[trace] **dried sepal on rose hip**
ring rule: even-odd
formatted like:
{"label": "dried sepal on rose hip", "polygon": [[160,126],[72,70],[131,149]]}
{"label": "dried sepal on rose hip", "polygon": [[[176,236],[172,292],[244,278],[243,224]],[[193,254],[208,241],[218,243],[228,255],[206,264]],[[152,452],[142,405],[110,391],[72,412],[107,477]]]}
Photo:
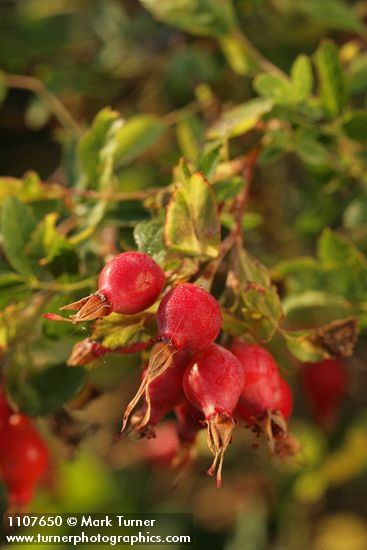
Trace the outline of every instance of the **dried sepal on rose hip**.
{"label": "dried sepal on rose hip", "polygon": [[314,415],[320,424],[327,428],[331,427],[335,422],[340,405],[348,390],[348,372],[344,359],[336,357],[313,363],[303,363],[300,370],[302,388],[313,410]]}
{"label": "dried sepal on rose hip", "polygon": [[140,342],[126,346],[119,346],[115,348],[104,347],[100,341],[87,338],[76,343],[73,348],[70,356],[66,363],[70,366],[77,366],[89,364],[99,358],[109,354],[130,354],[142,351],[151,345],[152,341]]}
{"label": "dried sepal on rose hip", "polygon": [[[183,383],[183,376],[190,357],[188,353],[183,351],[176,354],[173,358],[173,366],[167,370],[150,384],[147,393],[147,398],[142,407],[131,416],[130,425],[133,431],[138,433],[143,437],[155,437],[155,428],[160,421],[180,403],[184,400]],[[148,364],[142,374],[143,381],[147,374]]]}
{"label": "dried sepal on rose hip", "polygon": [[0,443],[0,475],[8,489],[9,495],[9,501],[12,506],[25,506],[30,502],[33,496],[34,489],[41,476],[45,473],[49,460],[49,455],[47,447],[44,441],[41,437],[29,418],[23,414],[13,413],[8,417],[1,430]]}
{"label": "dried sepal on rose hip", "polygon": [[291,389],[285,380],[280,377],[277,365],[270,353],[264,348],[258,345],[251,345],[237,341],[232,345],[231,350],[241,363],[246,380],[235,410],[235,417],[242,420],[258,435],[265,434],[271,453],[283,456],[296,453],[299,449],[297,442],[289,433],[287,422],[292,412],[293,400]]}
{"label": "dried sepal on rose hip", "polygon": [[130,414],[141,398],[145,395],[146,402],[149,398],[148,390],[151,383],[168,369],[173,366],[175,354],[181,351],[194,352],[204,348],[212,344],[220,332],[222,321],[220,306],[212,295],[202,288],[194,284],[184,283],[173,288],[165,295],[160,304],[157,313],[158,335],[158,342],[153,346],[146,375],[139,388],[137,393],[126,409],[124,416],[122,430],[126,427]]}
{"label": "dried sepal on rose hip", "polygon": [[80,300],[64,306],[59,310],[73,310],[78,312],[67,319],[55,314],[45,314],[46,319],[68,321],[75,323],[93,320],[106,316],[113,312],[128,315],[141,312],[151,306],[158,298],[165,284],[165,274],[158,264],[148,255],[140,252],[126,252],[118,255],[105,265],[100,274],[98,284],[98,291]]}
{"label": "dried sepal on rose hip", "polygon": [[184,389],[187,399],[204,414],[207,427],[207,440],[209,448],[214,457],[214,461],[207,473],[211,476],[216,475],[217,487],[221,487],[221,476],[224,454],[231,440],[235,422],[232,412],[235,408],[244,384],[244,378],[242,366],[236,357],[228,350],[216,344],[212,344],[207,348],[196,353],[192,358],[185,372],[184,379]]}

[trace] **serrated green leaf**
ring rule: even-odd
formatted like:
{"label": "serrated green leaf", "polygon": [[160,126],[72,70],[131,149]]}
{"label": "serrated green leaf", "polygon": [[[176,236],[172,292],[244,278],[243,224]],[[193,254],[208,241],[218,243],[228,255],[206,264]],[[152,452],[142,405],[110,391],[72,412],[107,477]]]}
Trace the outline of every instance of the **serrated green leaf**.
{"label": "serrated green leaf", "polygon": [[286,79],[272,74],[262,73],[257,76],[254,81],[254,88],[259,95],[267,99],[272,101],[276,104],[291,104],[297,101],[297,94],[295,88],[292,83]]}
{"label": "serrated green leaf", "polygon": [[214,192],[202,173],[198,172],[190,177],[186,177],[186,181],[181,183],[177,188],[167,208],[164,234],[166,247],[177,252],[194,256],[216,257],[219,253],[220,241],[220,226]]}
{"label": "serrated green leaf", "polygon": [[312,92],[313,86],[313,78],[311,62],[308,56],[302,54],[297,57],[291,68],[291,78],[298,100],[302,101],[308,98]]}
{"label": "serrated green leaf", "polygon": [[187,32],[198,35],[209,36],[220,36],[228,34],[235,26],[235,18],[231,0],[185,0],[178,3],[176,0],[140,0],[144,7],[152,13],[156,18],[165,23],[182,29]]}
{"label": "serrated green leaf", "polygon": [[264,114],[270,111],[273,105],[272,99],[257,98],[251,100],[246,103],[237,106],[224,112],[216,123],[210,127],[207,133],[207,137],[210,139],[226,139],[236,137],[245,133],[254,128]]}
{"label": "serrated green leaf", "polygon": [[118,131],[117,138],[117,147],[115,157],[115,165],[122,166],[130,162],[139,156],[155,143],[161,136],[165,130],[165,124],[158,118],[151,115],[137,115],[127,120],[122,128]]}
{"label": "serrated green leaf", "polygon": [[320,93],[323,105],[327,113],[332,117],[337,117],[342,113],[347,99],[346,85],[342,67],[339,58],[339,54],[337,46],[332,41],[324,41],[318,49],[315,55],[315,62],[320,84]]}
{"label": "serrated green leaf", "polygon": [[164,258],[166,254],[166,250],[164,244],[164,220],[160,218],[154,218],[154,219],[138,223],[134,230],[134,238],[138,247],[139,251],[147,253],[157,261],[161,262]]}
{"label": "serrated green leaf", "polygon": [[78,152],[81,165],[85,175],[84,187],[88,187],[93,189],[106,190],[110,186],[113,167],[113,162],[118,144],[117,135],[123,123],[117,112],[105,107],[95,117],[91,127],[84,135],[79,143]]}
{"label": "serrated green leaf", "polygon": [[35,275],[40,271],[35,258],[26,254],[26,248],[30,236],[34,230],[37,223],[32,210],[30,207],[21,203],[16,197],[10,196],[5,199],[2,208],[2,218],[1,223],[4,251],[7,258],[12,267],[21,274],[27,276]]}
{"label": "serrated green leaf", "polygon": [[347,116],[344,122],[342,127],[345,134],[352,139],[356,141],[364,143],[367,142],[367,111],[356,111]]}

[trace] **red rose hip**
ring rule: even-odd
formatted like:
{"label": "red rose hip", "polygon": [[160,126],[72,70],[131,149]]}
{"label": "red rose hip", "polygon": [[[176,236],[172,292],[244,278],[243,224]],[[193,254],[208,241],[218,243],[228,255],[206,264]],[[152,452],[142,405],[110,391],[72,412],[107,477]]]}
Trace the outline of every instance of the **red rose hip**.
{"label": "red rose hip", "polygon": [[[106,264],[100,273],[97,292],[76,302],[60,308],[62,310],[76,310],[76,314],[71,316],[69,320],[74,323],[97,319],[107,315],[112,312],[123,314],[132,314],[141,312],[151,306],[157,299],[165,284],[165,274],[157,263],[147,254],[132,251],[119,254]],[[66,320],[56,315],[46,313],[46,318],[57,320]]]}
{"label": "red rose hip", "polygon": [[169,343],[176,349],[189,349],[195,351],[205,348],[214,342],[220,332],[222,321],[220,306],[212,295],[202,288],[194,284],[184,283],[174,288],[167,293],[162,300],[158,310],[157,317],[159,333],[160,339]]}
{"label": "red rose hip", "polygon": [[125,412],[122,430],[126,427],[129,416],[133,408],[144,394],[148,402],[148,389],[153,380],[164,373],[166,369],[172,366],[174,354],[180,351],[196,351],[204,348],[212,344],[220,332],[222,319],[220,307],[214,297],[204,289],[194,284],[184,283],[170,290],[163,298],[157,312],[158,332],[159,341],[153,347],[146,376],[133,399],[128,406]]}
{"label": "red rose hip", "polygon": [[318,421],[326,427],[332,425],[335,420],[337,411],[343,398],[346,394],[348,385],[348,376],[346,366],[342,359],[338,358],[333,358],[314,363],[306,363],[302,365],[301,372],[301,380],[303,389],[312,407],[314,413]]}
{"label": "red rose hip", "polygon": [[214,456],[214,461],[207,474],[214,475],[217,470],[217,487],[221,486],[221,476],[224,454],[231,440],[234,423],[232,413],[237,403],[243,387],[243,370],[239,361],[230,351],[220,346],[213,344],[207,348],[196,353],[192,358],[184,376],[184,389],[187,399],[204,414],[207,426],[207,439],[209,448]]}
{"label": "red rose hip", "polygon": [[25,505],[31,500],[36,483],[45,471],[48,465],[48,451],[47,447],[28,417],[23,414],[14,414],[9,417],[6,425],[1,433],[0,448],[0,474],[8,488],[10,501],[14,505]]}

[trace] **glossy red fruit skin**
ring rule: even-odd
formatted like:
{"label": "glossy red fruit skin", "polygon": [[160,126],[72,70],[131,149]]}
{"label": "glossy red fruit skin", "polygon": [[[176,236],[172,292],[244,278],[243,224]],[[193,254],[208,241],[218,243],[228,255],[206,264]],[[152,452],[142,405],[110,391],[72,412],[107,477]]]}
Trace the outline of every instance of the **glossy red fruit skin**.
{"label": "glossy red fruit skin", "polygon": [[205,418],[202,412],[194,406],[185,398],[179,405],[175,407],[175,413],[177,421],[177,433],[180,441],[191,443],[195,442],[198,432],[206,426],[204,422]]}
{"label": "glossy red fruit skin", "polygon": [[235,410],[235,416],[250,424],[252,424],[256,418],[261,416],[268,412],[280,412],[285,420],[288,420],[291,414],[293,406],[293,398],[291,390],[287,382],[277,374],[271,378],[263,376],[259,378],[257,382],[250,385],[245,385],[244,389],[241,394],[239,401]]}
{"label": "glossy red fruit skin", "polygon": [[8,421],[1,434],[0,447],[0,474],[8,488],[10,503],[16,505],[25,505],[31,500],[36,483],[45,471],[48,465],[49,456],[47,447],[28,417],[22,414],[14,414],[9,417]]}
{"label": "glossy red fruit skin", "polygon": [[186,349],[196,351],[207,347],[214,342],[220,332],[222,320],[221,310],[219,305],[213,296],[202,288],[194,284],[188,283],[184,283],[174,288],[167,293],[162,300],[157,313],[157,319],[160,339],[169,343],[179,350]]}
{"label": "glossy red fruit skin", "polygon": [[257,382],[262,377],[271,379],[277,376],[278,372],[278,368],[277,364],[271,355],[266,349],[259,345],[253,344],[248,344],[244,343],[239,340],[235,340],[230,349],[234,355],[238,358],[242,365],[246,376],[246,384],[247,386]]}
{"label": "glossy red fruit skin", "polygon": [[132,314],[140,312],[148,308],[156,301],[164,286],[165,282],[165,274],[157,263],[149,255],[139,252],[126,252],[118,255],[105,265],[101,272],[98,283],[99,289],[98,293],[104,296],[114,312],[122,314]]}
{"label": "glossy red fruit skin", "polygon": [[187,398],[193,405],[203,412],[207,420],[216,413],[224,413],[230,416],[237,403],[243,387],[243,373],[241,365],[237,358],[228,350],[216,344],[213,344],[205,349],[196,353],[192,358],[185,372],[183,381],[184,391]]}
{"label": "glossy red fruit skin", "polygon": [[332,419],[344,395],[346,394],[348,385],[348,375],[345,363],[341,358],[332,358],[316,363],[303,363],[301,371],[301,380],[303,388],[310,402],[316,416],[321,422],[327,422]]}
{"label": "glossy red fruit skin", "polygon": [[[189,359],[189,355],[185,352],[177,352],[173,358],[174,366],[169,368],[161,375],[152,382],[149,387],[149,394],[151,402],[151,412],[149,422],[149,426],[155,426],[185,398],[183,387],[183,378]],[[145,412],[146,404],[143,407],[143,412]],[[144,376],[146,371],[143,371],[143,378]]]}

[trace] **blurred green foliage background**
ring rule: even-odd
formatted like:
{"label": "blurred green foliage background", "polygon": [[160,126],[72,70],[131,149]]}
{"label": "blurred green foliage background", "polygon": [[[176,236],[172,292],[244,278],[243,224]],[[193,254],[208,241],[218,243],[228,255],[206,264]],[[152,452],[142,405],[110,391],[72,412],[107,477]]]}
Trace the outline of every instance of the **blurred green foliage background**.
{"label": "blurred green foliage background", "polygon": [[[235,0],[233,4],[212,0],[177,2],[173,0],[1,0],[0,11],[0,175],[18,178],[31,169],[44,179],[72,187],[78,179],[76,134],[89,128],[97,112],[107,105],[127,119],[115,169],[115,193],[138,193],[154,187],[158,191],[171,182],[172,168],[182,155],[194,163],[208,138],[214,141],[230,128],[231,136],[226,138],[228,161],[246,152],[257,138],[255,126],[266,109],[252,122],[242,107],[256,96],[273,102],[244,224],[245,240],[248,250],[272,269],[291,327],[303,328],[333,319],[344,307],[353,313],[358,302],[362,330],[366,325],[366,285],[364,261],[345,261],[315,260],[309,270],[291,260],[300,256],[315,256],[319,236],[327,226],[354,242],[361,254],[367,252],[367,44],[367,0]],[[289,374],[295,395],[295,409],[291,428],[302,444],[302,456],[291,462],[270,461],[265,450],[251,450],[251,434],[240,429],[226,459],[223,487],[219,492],[205,474],[209,458],[204,439],[192,470],[173,488],[175,473],[152,459],[144,443],[136,441],[112,442],[123,408],[135,388],[140,356],[103,358],[89,371],[88,386],[66,408],[53,416],[52,431],[48,419],[40,420],[58,462],[31,505],[34,512],[128,512],[171,511],[193,512],[195,521],[195,548],[234,550],[365,550],[367,546],[367,389],[366,340],[362,331],[355,355],[348,361],[351,383],[333,430],[325,431],[313,418],[298,383],[297,368],[278,337],[271,344],[284,372]],[[74,342],[89,335],[88,329],[42,324],[42,337],[33,341],[31,351],[33,364],[64,365]],[[106,218],[118,228],[118,242],[122,250],[134,245],[133,228],[150,217],[147,208],[134,199],[113,203]],[[290,109],[292,91],[281,75],[288,74],[299,54],[311,55],[318,96],[306,89],[307,105]],[[84,252],[87,277],[100,265],[91,256],[114,252],[106,223],[105,233]],[[342,73],[332,72],[338,94],[320,89],[323,71],[335,64],[333,51],[318,49],[325,37],[335,42]],[[10,305],[9,293],[20,303],[29,296],[23,287],[14,287],[3,281],[1,305]],[[52,212],[56,204],[33,203],[38,216]],[[84,372],[70,382],[71,398],[84,384]],[[53,298],[48,312],[70,301],[62,293]],[[320,95],[328,100],[330,118],[320,115]],[[9,180],[0,177],[0,200],[8,193]],[[73,252],[69,251],[68,272],[73,275]],[[52,266],[66,283],[62,267]],[[18,348],[22,365],[28,357]],[[30,395],[18,397],[31,404]],[[231,225],[230,215],[220,221]]]}

